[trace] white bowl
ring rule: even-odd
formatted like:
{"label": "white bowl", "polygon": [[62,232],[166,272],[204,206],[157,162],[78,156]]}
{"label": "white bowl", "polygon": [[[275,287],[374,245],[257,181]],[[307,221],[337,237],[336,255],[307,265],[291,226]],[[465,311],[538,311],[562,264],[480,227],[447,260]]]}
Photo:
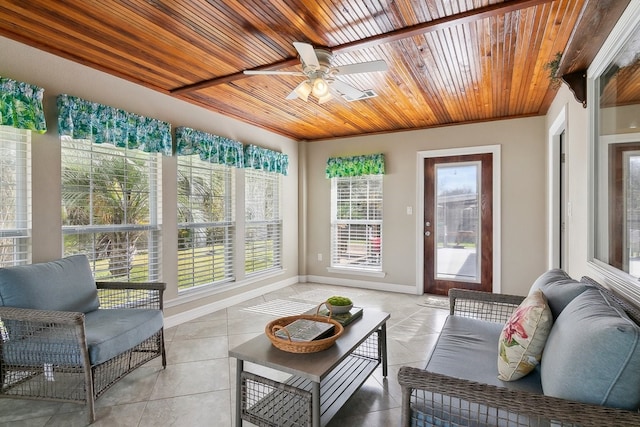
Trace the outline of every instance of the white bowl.
{"label": "white bowl", "polygon": [[332,305],[328,303],[325,303],[330,310],[332,314],[340,314],[349,312],[353,306],[353,304],[342,306]]}

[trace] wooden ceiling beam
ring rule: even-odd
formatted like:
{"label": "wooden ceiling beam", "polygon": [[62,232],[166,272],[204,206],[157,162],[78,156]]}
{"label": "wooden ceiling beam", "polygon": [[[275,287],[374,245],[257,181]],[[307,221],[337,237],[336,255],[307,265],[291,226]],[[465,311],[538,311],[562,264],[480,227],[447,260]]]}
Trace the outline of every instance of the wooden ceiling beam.
{"label": "wooden ceiling beam", "polygon": [[[408,27],[336,46],[329,48],[334,53],[342,53],[362,49],[396,41],[458,25],[468,23],[476,20],[504,14],[518,10],[532,7],[551,2],[553,0],[511,0],[459,13]],[[242,70],[235,73],[198,82],[170,90],[171,94],[177,95],[227,83],[247,77]],[[275,70],[299,64],[298,58],[289,58],[282,61],[254,68],[250,70]]]}
{"label": "wooden ceiling beam", "polygon": [[556,76],[561,77],[568,74],[584,71],[588,68],[622,14],[630,2],[629,0],[586,0],[580,15],[571,35],[568,43],[559,65]]}
{"label": "wooden ceiling beam", "polygon": [[532,7],[551,2],[553,0],[512,0],[486,6],[481,8],[475,9],[444,17],[423,23],[407,27],[401,29],[355,41],[331,48],[332,53],[341,53],[373,47],[381,44],[393,42],[458,25],[464,24],[478,20]]}
{"label": "wooden ceiling beam", "polygon": [[[213,86],[227,83],[247,77],[242,70],[235,73],[212,79],[206,80],[174,89],[170,90],[171,94],[177,95]],[[299,58],[290,58],[279,62],[250,69],[256,71],[276,70],[299,64]]]}

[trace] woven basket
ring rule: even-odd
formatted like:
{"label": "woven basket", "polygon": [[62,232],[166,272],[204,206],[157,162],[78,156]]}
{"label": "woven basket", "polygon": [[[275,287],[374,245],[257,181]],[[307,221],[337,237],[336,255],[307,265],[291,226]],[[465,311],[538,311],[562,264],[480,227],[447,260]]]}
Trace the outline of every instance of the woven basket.
{"label": "woven basket", "polygon": [[[337,339],[344,331],[344,327],[337,321],[323,316],[317,315],[300,315],[284,317],[276,319],[267,324],[265,328],[265,333],[275,347],[281,350],[292,353],[312,353],[322,351],[331,347]],[[279,338],[275,336],[275,332],[283,328],[298,319],[304,319],[333,324],[334,328],[333,335],[329,337],[321,339],[305,342],[296,342]]]}

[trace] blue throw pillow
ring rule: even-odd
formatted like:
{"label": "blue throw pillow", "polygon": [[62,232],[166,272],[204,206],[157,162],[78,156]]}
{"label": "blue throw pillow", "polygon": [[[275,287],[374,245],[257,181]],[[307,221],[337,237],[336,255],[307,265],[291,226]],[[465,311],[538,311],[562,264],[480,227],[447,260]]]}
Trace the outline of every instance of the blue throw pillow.
{"label": "blue throw pillow", "polygon": [[555,320],[565,307],[577,296],[586,290],[592,287],[588,284],[574,280],[564,271],[560,269],[553,269],[544,273],[535,280],[530,289],[529,296],[533,294],[538,289],[542,291],[546,298],[554,320]]}
{"label": "blue throw pillow", "polygon": [[640,333],[640,327],[632,321],[618,304],[610,300],[597,289],[593,288],[584,292],[571,301],[557,318],[551,330],[543,352],[541,364],[541,384],[545,395],[587,403],[626,409],[635,410],[640,407]]}

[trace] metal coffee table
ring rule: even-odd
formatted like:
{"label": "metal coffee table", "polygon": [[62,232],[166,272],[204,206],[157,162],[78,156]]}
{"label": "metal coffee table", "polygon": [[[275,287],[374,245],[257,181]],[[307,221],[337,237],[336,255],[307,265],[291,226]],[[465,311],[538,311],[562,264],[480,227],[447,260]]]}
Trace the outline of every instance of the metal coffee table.
{"label": "metal coffee table", "polygon": [[[331,348],[320,352],[307,354],[288,353],[274,347],[266,335],[261,335],[229,351],[229,356],[237,358],[236,391],[236,426],[242,426],[243,419],[259,426],[285,426],[289,427],[306,426],[318,427],[325,426],[336,413],[376,369],[381,363],[383,376],[387,375],[386,322],[391,316],[387,313],[365,309],[361,318],[348,325],[342,335]],[[287,380],[282,382],[245,371],[245,361],[277,370],[291,375]]]}

